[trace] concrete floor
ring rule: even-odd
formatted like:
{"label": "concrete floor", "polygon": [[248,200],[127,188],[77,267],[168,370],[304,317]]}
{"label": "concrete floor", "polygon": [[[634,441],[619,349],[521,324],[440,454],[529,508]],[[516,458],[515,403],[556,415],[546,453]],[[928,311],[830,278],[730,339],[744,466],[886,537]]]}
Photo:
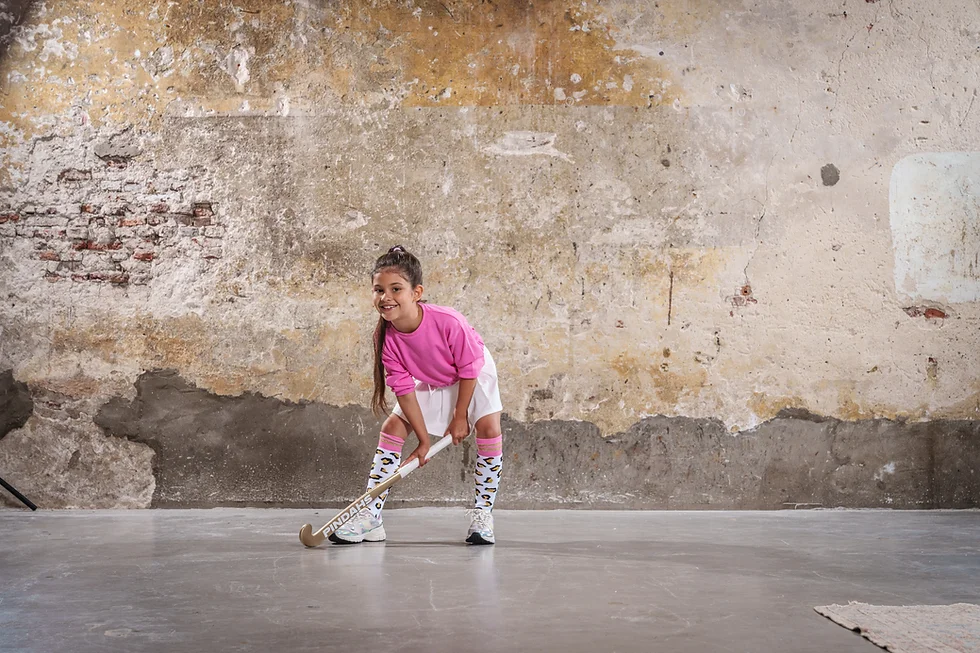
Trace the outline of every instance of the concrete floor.
{"label": "concrete floor", "polygon": [[499,512],[495,548],[463,545],[466,523],[461,509],[390,510],[386,515],[388,543],[306,550],[297,539],[298,528],[307,520],[321,526],[335,511],[234,509],[154,511],[38,512],[0,510],[0,651],[306,651],[636,651],[875,652],[877,647],[813,612],[812,606],[853,601],[886,604],[980,602],[980,512],[801,511],[795,512]]}

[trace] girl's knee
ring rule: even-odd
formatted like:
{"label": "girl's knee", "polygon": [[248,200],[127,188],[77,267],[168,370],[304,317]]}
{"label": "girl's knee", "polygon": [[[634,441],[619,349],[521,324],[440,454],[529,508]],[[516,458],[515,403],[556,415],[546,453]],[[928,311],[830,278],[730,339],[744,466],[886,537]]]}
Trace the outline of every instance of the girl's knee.
{"label": "girl's knee", "polygon": [[411,434],[412,430],[403,420],[392,413],[385,421],[382,426],[381,431],[400,438],[404,440],[406,438]]}
{"label": "girl's knee", "polygon": [[502,430],[500,422],[500,413],[495,413],[484,417],[477,421],[475,425],[476,434],[476,438],[482,440],[499,438],[502,434]]}

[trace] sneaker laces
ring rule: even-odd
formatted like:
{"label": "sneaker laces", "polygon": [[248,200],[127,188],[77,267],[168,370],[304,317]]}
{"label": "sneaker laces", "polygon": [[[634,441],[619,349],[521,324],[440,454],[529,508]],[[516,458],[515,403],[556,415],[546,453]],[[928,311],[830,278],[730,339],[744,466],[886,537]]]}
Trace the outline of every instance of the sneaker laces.
{"label": "sneaker laces", "polygon": [[373,513],[366,507],[359,510],[358,513],[340,528],[351,529],[358,525],[364,526],[366,520],[373,518]]}
{"label": "sneaker laces", "polygon": [[365,507],[365,508],[360,509],[356,516],[356,518],[361,520],[366,519],[373,519],[373,514],[370,508]]}
{"label": "sneaker laces", "polygon": [[468,511],[471,518],[472,524],[478,526],[482,530],[491,528],[492,512],[480,509],[473,509]]}

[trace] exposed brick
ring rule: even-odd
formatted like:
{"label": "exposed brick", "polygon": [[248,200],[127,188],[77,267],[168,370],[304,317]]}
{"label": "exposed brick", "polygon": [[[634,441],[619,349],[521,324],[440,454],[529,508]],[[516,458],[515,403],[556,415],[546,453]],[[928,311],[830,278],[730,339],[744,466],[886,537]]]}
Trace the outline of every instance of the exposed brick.
{"label": "exposed brick", "polygon": [[100,207],[92,204],[82,204],[80,207],[80,213],[94,214],[99,212]]}
{"label": "exposed brick", "polygon": [[214,215],[214,211],[211,203],[205,202],[193,203],[192,212],[194,219],[191,225],[197,227],[202,227],[212,225],[212,218]]}
{"label": "exposed brick", "polygon": [[10,222],[17,222],[21,219],[19,215],[15,213],[6,213],[4,214],[0,214],[0,224],[4,224]]}
{"label": "exposed brick", "polygon": [[118,221],[118,227],[134,227],[144,225],[146,221],[144,218],[124,218]]}
{"label": "exposed brick", "polygon": [[133,256],[134,259],[142,261],[151,261],[155,258],[155,254],[152,252],[136,252]]}
{"label": "exposed brick", "polygon": [[60,281],[65,278],[53,272],[46,272],[44,277],[47,281],[52,283]]}
{"label": "exposed brick", "polygon": [[76,250],[89,250],[96,251],[117,250],[122,247],[122,243],[119,240],[108,243],[100,243],[89,240],[85,240],[74,244],[73,247]]}
{"label": "exposed brick", "polygon": [[107,282],[113,284],[120,285],[128,283],[129,279],[129,275],[123,273],[113,272],[93,272],[88,275],[89,280]]}
{"label": "exposed brick", "polygon": [[90,278],[88,274],[81,273],[71,274],[71,280],[77,282],[86,281]]}
{"label": "exposed brick", "polygon": [[59,182],[80,182],[87,181],[92,179],[92,172],[89,170],[65,169],[59,174],[58,179]]}
{"label": "exposed brick", "polygon": [[211,225],[211,218],[206,216],[197,216],[185,214],[177,214],[177,222],[186,226],[198,228],[209,226]]}
{"label": "exposed brick", "polygon": [[948,317],[948,314],[944,311],[938,308],[921,306],[909,306],[902,309],[909,317],[924,317],[927,319],[944,319]]}
{"label": "exposed brick", "polygon": [[30,225],[36,227],[67,227],[69,223],[68,218],[60,217],[54,214],[48,214],[46,215],[39,216],[32,218],[29,222]]}
{"label": "exposed brick", "polygon": [[149,210],[153,213],[168,213],[170,209],[168,204],[162,202],[152,205]]}
{"label": "exposed brick", "polygon": [[30,236],[37,238],[42,238],[46,239],[55,238],[64,238],[66,235],[66,229],[52,228],[43,228],[41,229],[34,229]]}
{"label": "exposed brick", "polygon": [[60,255],[56,252],[48,250],[43,252],[39,256],[40,260],[47,261],[60,261]]}

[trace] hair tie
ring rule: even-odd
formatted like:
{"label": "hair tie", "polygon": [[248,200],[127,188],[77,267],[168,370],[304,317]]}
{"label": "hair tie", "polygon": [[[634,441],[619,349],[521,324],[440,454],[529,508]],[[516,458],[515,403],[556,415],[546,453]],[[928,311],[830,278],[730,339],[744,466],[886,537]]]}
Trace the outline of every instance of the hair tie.
{"label": "hair tie", "polygon": [[400,252],[404,253],[405,249],[401,245],[397,245],[390,248],[388,253]]}

